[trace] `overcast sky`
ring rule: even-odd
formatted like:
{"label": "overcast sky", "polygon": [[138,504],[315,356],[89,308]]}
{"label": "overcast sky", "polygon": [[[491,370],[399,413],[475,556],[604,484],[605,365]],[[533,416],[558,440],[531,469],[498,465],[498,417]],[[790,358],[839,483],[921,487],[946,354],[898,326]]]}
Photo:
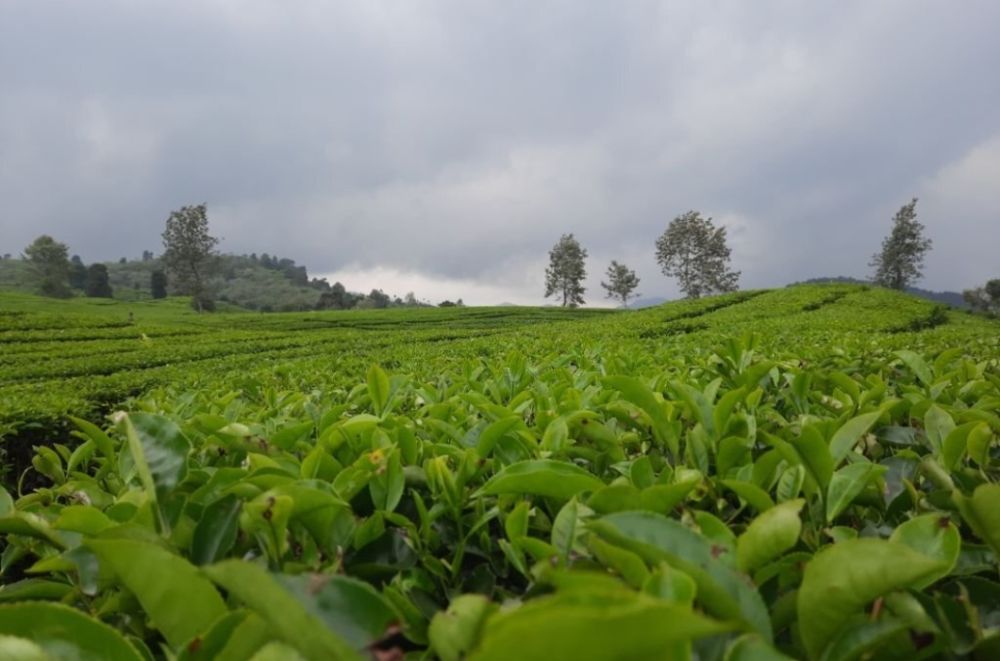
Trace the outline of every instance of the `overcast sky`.
{"label": "overcast sky", "polygon": [[160,232],[171,209],[204,201],[224,252],[279,254],[361,291],[376,286],[399,296],[413,289],[420,299],[541,304],[547,252],[563,233],[574,233],[589,253],[587,302],[601,302],[600,281],[611,258],[637,269],[643,295],[675,297],[678,289],[656,266],[653,243],[674,216],[694,208],[726,225],[742,287],[769,287],[817,276],[870,274],[869,263],[899,206],[916,195],[918,216],[934,242],[921,286],[957,290],[1000,276],[1000,4],[994,0],[775,2],[422,1],[204,0],[192,1],[0,0],[0,252],[18,253],[40,233],[50,233],[89,262],[161,251]]}

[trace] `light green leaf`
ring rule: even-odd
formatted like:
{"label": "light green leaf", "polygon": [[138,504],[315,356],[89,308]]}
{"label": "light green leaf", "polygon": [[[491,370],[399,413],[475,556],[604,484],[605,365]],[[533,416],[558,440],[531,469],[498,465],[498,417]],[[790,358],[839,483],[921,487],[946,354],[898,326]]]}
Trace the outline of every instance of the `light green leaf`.
{"label": "light green leaf", "polygon": [[368,584],[353,578],[328,574],[272,574],[273,579],[292,595],[309,613],[356,650],[364,650],[389,634],[393,624],[399,620],[399,616],[378,591]]}
{"label": "light green leaf", "polygon": [[895,353],[910,369],[925,386],[930,386],[933,382],[933,378],[932,373],[928,365],[920,355],[910,350],[898,350]]}
{"label": "light green leaf", "polygon": [[273,576],[260,566],[239,560],[228,560],[202,569],[210,578],[240,600],[261,617],[283,641],[294,647],[308,659],[362,659],[348,642],[331,631],[294,596],[277,582]]}
{"label": "light green leaf", "polygon": [[[120,414],[131,455],[142,483],[153,502],[158,503],[170,493],[187,475],[187,457],[191,449],[190,443],[175,423],[164,417],[146,413],[134,413],[130,414]],[[160,515],[157,519],[162,532],[168,532],[165,516]]]}
{"label": "light green leaf", "polygon": [[924,589],[939,579],[949,574],[957,562],[962,544],[960,533],[948,517],[940,514],[926,514],[907,521],[896,528],[890,537],[889,541],[903,544],[924,555],[936,559],[942,566],[939,572],[914,585],[914,589]]}
{"label": "light green leaf", "polygon": [[698,586],[698,598],[707,612],[721,618],[739,620],[747,628],[758,632],[768,640],[772,638],[770,620],[763,599],[744,576],[722,561],[721,556],[726,550],[678,522],[650,512],[622,512],[608,515],[588,524],[591,531],[614,545],[623,547],[638,554],[648,562],[654,564],[664,561],[691,576]]}
{"label": "light green leaf", "polygon": [[0,606],[0,634],[30,640],[53,659],[75,659],[81,661],[143,661],[134,647],[117,631],[77,610],[60,604],[41,602],[23,602]]}
{"label": "light green leaf", "polygon": [[382,368],[373,363],[369,368],[367,374],[367,383],[368,393],[371,399],[376,415],[382,416],[389,399],[390,389],[388,377]]}
{"label": "light green leaf", "polygon": [[834,434],[829,443],[830,452],[836,466],[840,463],[857,443],[874,425],[883,414],[880,410],[856,416],[844,423]]}
{"label": "light green leaf", "polygon": [[652,423],[655,438],[660,442],[666,444],[671,453],[676,457],[679,453],[679,441],[672,428],[663,402],[657,399],[652,390],[642,381],[633,377],[623,376],[608,376],[603,379],[604,384],[622,393],[624,399],[642,409],[649,417]]}
{"label": "light green leaf", "polygon": [[538,495],[562,499],[568,499],[584,491],[595,491],[605,486],[602,481],[587,471],[571,463],[551,460],[530,460],[515,463],[505,467],[491,478],[478,493],[485,495],[495,495],[505,493],[512,493]]}
{"label": "light green leaf", "polygon": [[470,661],[552,661],[556,659],[638,659],[671,658],[670,650],[679,656],[691,640],[728,631],[729,627],[696,614],[689,609],[637,593],[625,592],[606,593],[600,592],[592,596],[576,593],[543,597],[531,601],[513,610],[495,614],[488,619],[483,630],[481,645],[468,656]]}
{"label": "light green leaf", "polygon": [[523,423],[522,419],[518,416],[509,416],[498,420],[492,423],[482,431],[477,441],[476,450],[479,456],[484,458],[489,456],[497,442],[507,434]]}
{"label": "light green leaf", "polygon": [[796,544],[801,533],[802,525],[799,513],[806,502],[802,499],[796,499],[773,507],[755,518],[737,540],[737,563],[741,571],[750,572],[776,558]]}
{"label": "light green leaf", "polygon": [[545,429],[540,446],[541,450],[553,453],[559,453],[566,449],[569,439],[569,430],[566,420],[562,415],[549,422]]}
{"label": "light green leaf", "polygon": [[863,490],[868,483],[884,474],[889,469],[885,466],[866,462],[860,462],[843,467],[834,473],[829,485],[826,502],[826,515],[828,524],[833,522],[837,516],[845,510],[850,504]]}
{"label": "light green leaf", "polygon": [[1000,484],[983,484],[976,488],[971,497],[966,497],[955,491],[953,499],[963,518],[969,525],[978,537],[987,543],[1000,559]]}
{"label": "light green leaf", "polygon": [[86,544],[98,557],[102,566],[111,570],[125,587],[135,595],[156,628],[161,632],[172,647],[177,648],[204,631],[216,620],[227,612],[225,604],[214,587],[186,560],[159,546],[146,542],[127,540],[89,540]]}
{"label": "light green leaf", "polygon": [[799,630],[810,659],[818,659],[826,648],[838,635],[844,625],[874,599],[891,591],[913,587],[938,573],[944,565],[939,560],[918,552],[903,544],[872,538],[862,538],[846,540],[820,550],[807,565],[797,599]]}
{"label": "light green leaf", "polygon": [[794,447],[807,471],[822,491],[826,490],[832,476],[835,464],[829,447],[816,427],[808,426],[803,428],[799,437],[791,443]]}
{"label": "light green leaf", "polygon": [[447,609],[434,615],[428,631],[432,649],[442,661],[461,661],[478,644],[483,626],[487,618],[497,610],[497,605],[482,595],[466,594],[454,598]]}
{"label": "light green leaf", "polygon": [[928,409],[924,417],[924,421],[925,429],[928,440],[936,455],[941,455],[946,440],[948,436],[956,426],[951,416],[945,411],[936,405],[932,405]]}

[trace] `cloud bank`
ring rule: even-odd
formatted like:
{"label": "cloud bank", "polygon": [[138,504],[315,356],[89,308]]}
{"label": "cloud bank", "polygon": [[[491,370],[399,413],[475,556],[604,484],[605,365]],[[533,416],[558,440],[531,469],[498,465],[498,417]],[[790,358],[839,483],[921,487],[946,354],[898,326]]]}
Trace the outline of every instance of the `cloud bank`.
{"label": "cloud bank", "polygon": [[20,252],[38,233],[51,233],[89,261],[160,250],[160,232],[171,209],[204,201],[224,251],[286,255],[359,291],[378,275],[386,291],[478,303],[541,303],[547,252],[563,233],[572,232],[589,251],[588,302],[601,300],[600,279],[611,258],[637,269],[644,295],[676,296],[676,286],[657,271],[652,244],[673,217],[693,207],[727,226],[743,287],[776,286],[822,274],[864,276],[896,209],[914,195],[933,245],[922,286],[961,289],[998,276],[995,245],[1000,233],[1000,78],[995,75],[1000,5],[984,0],[955,5],[920,1],[797,3],[784,1],[699,3],[441,2],[278,3],[264,0],[170,2],[9,0],[0,6],[0,235],[2,252]]}

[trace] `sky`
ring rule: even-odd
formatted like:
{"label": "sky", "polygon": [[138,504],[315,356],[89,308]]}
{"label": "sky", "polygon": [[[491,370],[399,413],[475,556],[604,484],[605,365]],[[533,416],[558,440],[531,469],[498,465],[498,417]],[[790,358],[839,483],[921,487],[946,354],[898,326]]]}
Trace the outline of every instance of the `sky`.
{"label": "sky", "polygon": [[1000,4],[994,0],[774,1],[607,2],[568,0],[338,2],[313,0],[0,0],[0,253],[19,254],[38,234],[51,234],[89,262],[162,251],[160,234],[171,210],[203,201],[223,252],[280,254],[358,292],[377,288],[434,302],[459,298],[470,304],[542,304],[548,251],[563,233],[572,233],[588,252],[587,303],[607,305],[600,282],[612,258],[636,270],[643,296],[674,298],[680,293],[655,263],[654,242],[675,216],[694,208],[725,227],[742,288],[774,287],[817,276],[865,276],[897,209],[913,197],[932,243],[921,287],[960,290],[1000,276],[1000,39]]}

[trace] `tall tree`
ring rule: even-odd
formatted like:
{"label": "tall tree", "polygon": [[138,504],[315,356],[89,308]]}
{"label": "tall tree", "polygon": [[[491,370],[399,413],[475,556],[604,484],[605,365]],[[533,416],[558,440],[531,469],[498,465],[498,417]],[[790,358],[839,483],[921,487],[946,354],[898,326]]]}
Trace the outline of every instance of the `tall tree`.
{"label": "tall tree", "polygon": [[576,307],[585,303],[583,296],[585,289],[581,283],[586,276],[585,261],[588,252],[581,247],[572,234],[564,234],[549,253],[550,259],[550,264],[546,271],[546,286],[545,297],[549,297],[554,295],[562,297],[562,306]]}
{"label": "tall tree", "polygon": [[607,298],[615,298],[621,301],[623,307],[627,307],[629,298],[638,297],[638,293],[633,293],[638,286],[640,280],[636,275],[634,271],[630,269],[625,265],[613,260],[607,270],[608,283],[601,281],[601,286],[607,290]]}
{"label": "tall tree", "polygon": [[162,236],[165,250],[163,258],[175,287],[179,293],[192,296],[192,304],[198,311],[214,309],[213,303],[207,289],[207,279],[215,260],[215,247],[218,243],[218,239],[210,235],[205,204],[194,206],[186,206],[171,213]]}
{"label": "tall tree", "polygon": [[150,285],[151,295],[153,299],[162,299],[167,297],[167,286],[168,282],[166,273],[163,270],[157,269],[151,272]]}
{"label": "tall tree", "polygon": [[86,295],[90,297],[111,298],[113,294],[106,265],[99,263],[94,263],[89,266],[87,270],[86,289]]}
{"label": "tall tree", "polygon": [[87,279],[87,269],[79,255],[73,255],[70,260],[68,278],[70,287],[77,290],[85,290]]}
{"label": "tall tree", "polygon": [[682,292],[689,298],[699,298],[705,295],[735,291],[738,287],[739,271],[730,271],[729,264],[731,251],[726,243],[726,227],[714,227],[711,218],[703,218],[699,212],[693,210],[676,217],[656,242],[656,258],[664,275],[677,278]]}
{"label": "tall tree", "polygon": [[68,257],[68,247],[64,244],[55,240],[50,235],[41,235],[25,249],[24,254],[30,263],[39,281],[39,289],[42,295],[61,298],[71,297],[71,291],[68,284],[70,263]]}
{"label": "tall tree", "polygon": [[893,218],[893,227],[891,233],[883,240],[881,252],[874,255],[870,264],[875,269],[874,282],[885,287],[902,290],[916,282],[921,277],[924,255],[932,247],[932,241],[924,236],[924,226],[916,220],[916,210],[917,198],[913,198],[909,203],[902,206]]}

